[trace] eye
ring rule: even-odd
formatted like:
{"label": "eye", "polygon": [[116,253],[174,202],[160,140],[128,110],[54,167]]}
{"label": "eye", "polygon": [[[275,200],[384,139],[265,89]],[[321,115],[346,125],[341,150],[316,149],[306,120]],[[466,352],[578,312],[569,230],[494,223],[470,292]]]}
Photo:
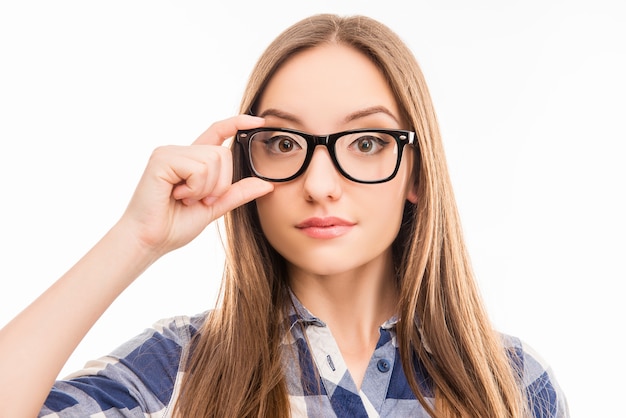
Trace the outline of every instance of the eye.
{"label": "eye", "polygon": [[358,152],[362,154],[375,154],[379,152],[386,146],[388,142],[381,138],[371,134],[370,134],[360,136],[350,143],[349,148]]}
{"label": "eye", "polygon": [[293,152],[298,150],[302,148],[298,142],[293,138],[289,136],[283,135],[277,135],[266,139],[263,141],[268,152],[275,153],[280,153],[284,154]]}

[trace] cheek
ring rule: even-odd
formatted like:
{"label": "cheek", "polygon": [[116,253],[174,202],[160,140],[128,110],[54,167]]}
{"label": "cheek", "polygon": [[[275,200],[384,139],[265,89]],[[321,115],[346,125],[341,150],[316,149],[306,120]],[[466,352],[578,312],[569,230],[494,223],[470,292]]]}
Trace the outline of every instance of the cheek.
{"label": "cheek", "polygon": [[273,214],[276,212],[273,208],[274,207],[273,203],[274,199],[270,198],[273,192],[261,198],[257,199],[256,204],[257,209],[260,222],[262,228],[265,234],[266,224],[272,224],[273,220],[271,219]]}
{"label": "cheek", "polygon": [[280,226],[286,222],[288,222],[287,217],[287,210],[290,206],[288,197],[289,193],[280,193],[284,191],[280,187],[276,187],[274,191],[256,200],[256,206],[262,231],[274,247],[273,238]]}
{"label": "cheek", "polygon": [[360,192],[358,196],[355,196],[354,203],[358,209],[362,216],[366,216],[371,219],[376,219],[379,228],[384,230],[385,228],[395,230],[396,225],[399,227],[407,198],[408,181],[405,177],[405,173],[398,173],[398,176],[389,182],[376,185],[370,185],[365,189]]}
{"label": "cheek", "polygon": [[375,208],[375,212],[386,219],[382,226],[383,228],[387,227],[394,230],[400,226],[406,200],[406,193],[404,187],[399,187],[395,189],[373,195],[369,203],[371,208]]}

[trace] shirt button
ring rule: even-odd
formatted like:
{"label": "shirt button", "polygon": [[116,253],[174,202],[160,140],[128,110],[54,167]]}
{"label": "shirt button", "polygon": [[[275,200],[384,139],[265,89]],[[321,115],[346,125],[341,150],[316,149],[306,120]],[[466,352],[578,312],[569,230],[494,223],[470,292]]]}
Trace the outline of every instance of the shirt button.
{"label": "shirt button", "polygon": [[377,363],[377,367],[379,371],[383,373],[387,373],[390,369],[390,367],[391,365],[389,360],[385,359],[380,359]]}

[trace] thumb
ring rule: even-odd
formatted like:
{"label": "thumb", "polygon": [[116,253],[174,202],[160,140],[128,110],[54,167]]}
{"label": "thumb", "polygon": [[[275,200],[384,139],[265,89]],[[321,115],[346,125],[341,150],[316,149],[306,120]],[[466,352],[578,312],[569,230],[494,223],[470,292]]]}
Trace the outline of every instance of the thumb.
{"label": "thumb", "polygon": [[204,204],[213,206],[213,214],[216,219],[229,211],[271,192],[274,188],[274,184],[270,182],[254,177],[249,177],[241,179],[237,182],[232,184],[230,188],[222,195],[218,197],[208,197],[202,200]]}

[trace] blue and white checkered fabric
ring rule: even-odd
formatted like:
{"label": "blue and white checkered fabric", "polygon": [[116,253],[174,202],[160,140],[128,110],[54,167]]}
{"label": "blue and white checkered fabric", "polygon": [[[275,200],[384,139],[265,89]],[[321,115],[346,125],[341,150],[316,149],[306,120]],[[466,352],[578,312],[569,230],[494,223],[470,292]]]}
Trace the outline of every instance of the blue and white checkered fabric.
{"label": "blue and white checkered fabric", "polygon": [[[395,337],[395,317],[380,326],[380,337],[359,391],[352,379],[330,329],[320,320],[316,318],[294,298],[295,308],[290,315],[291,329],[284,339],[284,368],[291,405],[292,417],[429,417],[409,388],[401,365]],[[39,416],[44,417],[170,417],[168,407],[176,397],[182,376],[181,357],[191,338],[200,328],[208,313],[190,317],[177,317],[161,321],[126,343],[106,357],[87,363],[84,369],[55,384]],[[517,339],[505,336],[506,345],[515,349],[523,361],[523,380],[536,416],[560,418],[568,416],[566,401],[550,370],[531,349]],[[432,392],[428,377],[418,365],[418,380],[428,401],[432,401]]]}

